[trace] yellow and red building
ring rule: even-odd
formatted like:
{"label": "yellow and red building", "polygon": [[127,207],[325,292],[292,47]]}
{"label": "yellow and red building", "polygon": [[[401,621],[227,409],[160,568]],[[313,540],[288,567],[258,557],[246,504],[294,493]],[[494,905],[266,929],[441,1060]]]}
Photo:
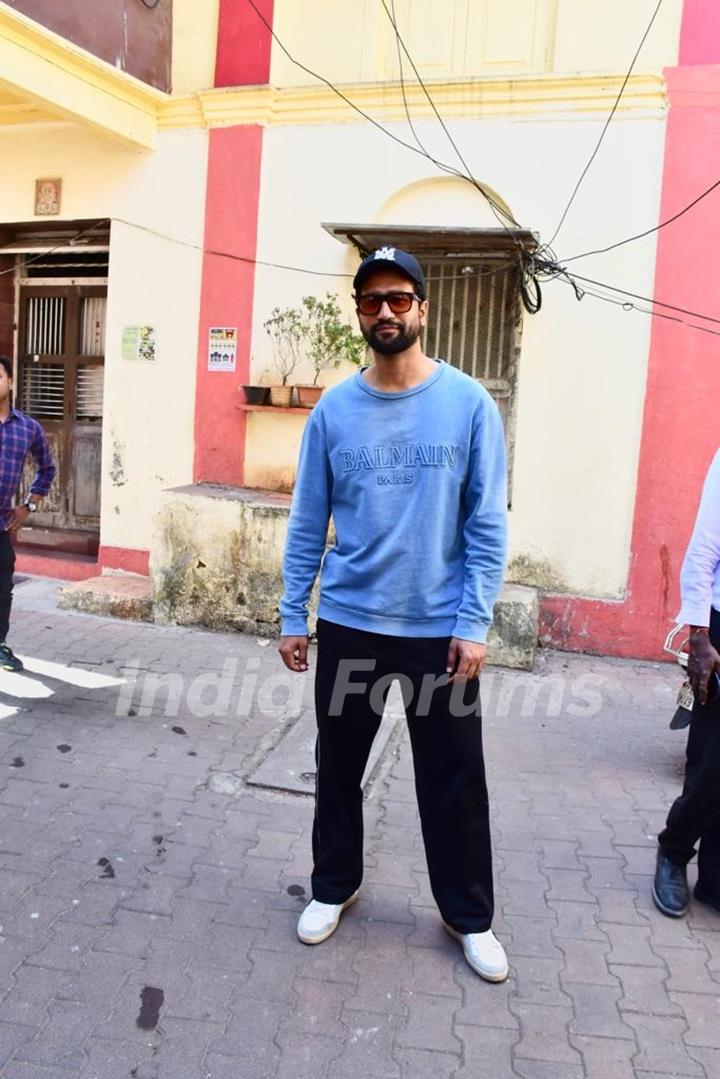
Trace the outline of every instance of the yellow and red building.
{"label": "yellow and red building", "polygon": [[[379,242],[403,244],[420,253],[429,273],[434,317],[425,346],[485,381],[505,412],[511,463],[511,580],[539,590],[541,637],[566,648],[655,657],[677,605],[677,576],[705,469],[720,439],[714,408],[720,374],[718,337],[576,293],[563,281],[548,282],[539,314],[523,313],[515,272],[496,269],[551,237],[618,94],[656,3],[582,0],[395,0],[398,25],[431,97],[480,187],[519,224],[502,227],[482,191],[418,153],[418,142],[438,161],[464,171],[405,55],[401,82],[396,36],[379,0],[342,4],[324,0],[121,0],[111,18],[89,17],[83,0],[0,2],[0,145],[4,163],[0,210],[0,346],[17,358],[19,404],[41,417],[59,447],[64,475],[24,558],[26,567],[80,577],[108,570],[152,571],[159,594],[185,614],[245,608],[237,624],[271,625],[279,548],[305,414],[298,410],[245,410],[241,385],[272,380],[270,343],[262,325],[274,306],[296,305],[304,294],[338,293],[350,318],[349,282],[360,250]],[[553,246],[560,262],[656,227],[709,187],[718,174],[720,15],[714,0],[665,0],[645,42],[611,124]],[[624,246],[568,263],[579,275],[719,319],[711,262],[720,207],[711,195],[676,223]],[[234,362],[212,363],[211,329],[237,330]]]}

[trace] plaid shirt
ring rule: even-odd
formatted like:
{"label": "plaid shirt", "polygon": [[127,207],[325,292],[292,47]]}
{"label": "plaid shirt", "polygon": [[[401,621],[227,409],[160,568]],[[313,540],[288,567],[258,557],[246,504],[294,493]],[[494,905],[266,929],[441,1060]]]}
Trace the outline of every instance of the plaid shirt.
{"label": "plaid shirt", "polygon": [[57,472],[45,433],[40,423],[35,419],[17,410],[12,408],[6,420],[0,424],[0,530],[5,530],[9,522],[12,504],[20,483],[27,454],[31,453],[37,464],[37,471],[29,493],[41,496],[47,495]]}

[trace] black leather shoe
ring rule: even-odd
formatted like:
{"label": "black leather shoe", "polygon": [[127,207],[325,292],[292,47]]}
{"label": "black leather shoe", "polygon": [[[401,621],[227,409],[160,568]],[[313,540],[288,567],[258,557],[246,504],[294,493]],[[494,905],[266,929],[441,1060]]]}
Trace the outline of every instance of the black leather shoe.
{"label": "black leather shoe", "polygon": [[694,889],[694,897],[701,902],[715,908],[720,912],[720,884],[716,881],[706,883],[699,878]]}
{"label": "black leather shoe", "polygon": [[672,862],[659,850],[657,856],[657,861],[652,893],[655,905],[664,915],[677,918],[682,917],[687,911],[689,904],[689,893],[686,867],[678,865]]}

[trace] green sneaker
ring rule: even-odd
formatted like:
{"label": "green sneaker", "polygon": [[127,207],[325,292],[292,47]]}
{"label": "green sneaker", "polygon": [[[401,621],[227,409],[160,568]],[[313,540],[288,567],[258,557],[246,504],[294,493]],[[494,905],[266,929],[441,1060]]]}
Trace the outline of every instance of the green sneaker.
{"label": "green sneaker", "polygon": [[4,643],[0,645],[0,669],[15,672],[19,672],[24,670],[24,666],[21,660],[15,656],[12,650],[8,645]]}

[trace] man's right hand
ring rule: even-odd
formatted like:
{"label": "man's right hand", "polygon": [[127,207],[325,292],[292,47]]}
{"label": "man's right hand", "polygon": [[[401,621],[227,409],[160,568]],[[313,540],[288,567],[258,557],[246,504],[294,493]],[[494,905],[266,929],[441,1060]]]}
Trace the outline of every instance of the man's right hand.
{"label": "man's right hand", "polygon": [[286,667],[296,673],[307,671],[308,635],[302,636],[281,636],[278,645],[278,649]]}
{"label": "man's right hand", "polygon": [[688,673],[694,696],[703,706],[707,704],[710,681],[714,676],[715,672],[720,669],[720,655],[713,646],[709,638],[708,631],[705,627],[691,627],[689,646]]}

